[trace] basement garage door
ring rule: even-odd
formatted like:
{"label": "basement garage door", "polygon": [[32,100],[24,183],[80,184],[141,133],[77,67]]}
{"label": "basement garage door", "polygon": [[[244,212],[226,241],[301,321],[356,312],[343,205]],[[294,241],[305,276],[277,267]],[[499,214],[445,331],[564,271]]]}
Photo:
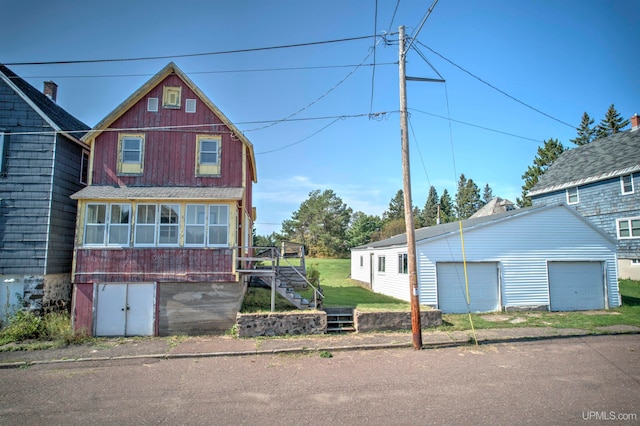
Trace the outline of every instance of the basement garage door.
{"label": "basement garage door", "polygon": [[95,336],[154,336],[155,300],[155,283],[142,283],[126,284],[119,283],[115,284],[95,284]]}
{"label": "basement garage door", "polygon": [[604,287],[604,276],[601,262],[548,262],[548,271],[550,302],[550,310],[555,311],[569,311],[599,309],[605,309]]}
{"label": "basement garage door", "polygon": [[470,304],[467,306],[465,279],[463,263],[436,263],[437,274],[438,306],[443,313],[489,312],[500,309],[498,272],[497,263],[467,263],[467,270],[469,288]]}

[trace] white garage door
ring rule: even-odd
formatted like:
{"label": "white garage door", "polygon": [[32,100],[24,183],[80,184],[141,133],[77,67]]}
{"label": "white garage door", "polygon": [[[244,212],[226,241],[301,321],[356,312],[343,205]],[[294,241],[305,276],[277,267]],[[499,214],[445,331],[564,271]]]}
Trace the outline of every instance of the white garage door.
{"label": "white garage door", "polygon": [[568,311],[598,309],[605,309],[604,286],[604,279],[602,267],[602,263],[598,262],[549,262],[548,267],[550,306],[551,311]]}
{"label": "white garage door", "polygon": [[438,307],[443,313],[489,312],[499,310],[500,306],[498,276],[498,268],[496,263],[467,263],[470,305],[467,304],[464,269],[462,263],[436,263],[437,273]]}
{"label": "white garage door", "polygon": [[150,336],[154,334],[155,302],[155,284],[142,283],[128,284],[96,284],[95,321],[95,336]]}

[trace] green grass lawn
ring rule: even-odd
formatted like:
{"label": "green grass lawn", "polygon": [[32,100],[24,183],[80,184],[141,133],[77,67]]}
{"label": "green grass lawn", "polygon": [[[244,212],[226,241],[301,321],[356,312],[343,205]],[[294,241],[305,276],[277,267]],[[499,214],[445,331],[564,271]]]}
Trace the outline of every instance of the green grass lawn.
{"label": "green grass lawn", "polygon": [[[514,327],[539,327],[576,328],[594,330],[598,327],[618,325],[629,325],[640,326],[640,281],[620,280],[619,284],[623,306],[609,310],[582,312],[550,312],[546,311],[500,312],[481,314],[470,314],[475,328],[480,329]],[[350,279],[350,259],[306,259],[306,265],[316,265],[320,273],[320,282],[325,296],[324,307],[355,307],[360,310],[410,310],[409,303],[387,296],[375,293]],[[270,290],[251,288],[245,299],[242,312],[270,311]],[[466,330],[470,328],[469,314],[443,314],[443,330]],[[277,295],[276,311],[296,310],[285,299]],[[308,290],[302,293],[303,297],[312,298],[312,292]]]}

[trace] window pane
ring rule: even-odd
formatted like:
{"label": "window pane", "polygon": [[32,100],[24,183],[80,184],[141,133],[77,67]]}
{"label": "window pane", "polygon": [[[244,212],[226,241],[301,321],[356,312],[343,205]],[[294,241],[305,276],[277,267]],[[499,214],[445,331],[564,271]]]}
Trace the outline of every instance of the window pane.
{"label": "window pane", "polygon": [[161,205],[161,211],[160,224],[177,224],[179,215],[179,205]]}
{"label": "window pane", "polygon": [[185,244],[204,244],[205,230],[204,226],[186,226],[185,231]]}
{"label": "window pane", "polygon": [[158,244],[178,244],[178,230],[177,226],[169,225],[161,225],[159,231],[159,237]]}
{"label": "window pane", "polygon": [[222,225],[222,224],[226,225],[228,222],[228,210],[227,206],[210,206],[210,210],[209,223],[211,225],[217,224]]}
{"label": "window pane", "polygon": [[124,245],[129,245],[129,225],[111,225],[109,228],[109,244]]}
{"label": "window pane", "polygon": [[155,225],[138,225],[136,227],[135,244],[155,244]]}
{"label": "window pane", "polygon": [[138,138],[124,138],[122,147],[123,151],[123,162],[128,163],[140,163],[141,144],[141,140]]}
{"label": "window pane", "polygon": [[214,245],[227,245],[227,226],[209,226],[209,244]]}
{"label": "window pane", "polygon": [[186,210],[186,223],[191,225],[192,224],[205,224],[205,205],[187,205]]}
{"label": "window pane", "polygon": [[155,224],[155,220],[156,206],[154,205],[138,205],[137,210],[137,224]]}
{"label": "window pane", "polygon": [[111,206],[111,216],[110,220],[111,224],[129,224],[130,209],[130,205],[120,205],[116,204]]}
{"label": "window pane", "polygon": [[205,242],[205,205],[187,205],[186,210],[186,216],[185,220],[186,222],[185,231],[185,244],[190,244],[203,245]]}
{"label": "window pane", "polygon": [[104,239],[105,225],[93,225],[87,224],[85,230],[85,244],[104,244]]}
{"label": "window pane", "polygon": [[634,237],[640,237],[640,219],[635,219],[631,220],[631,235]]}
{"label": "window pane", "polygon": [[629,222],[625,220],[619,222],[619,231],[620,237],[629,237],[630,235]]}
{"label": "window pane", "polygon": [[200,140],[200,164],[218,164],[218,141],[210,140]]}
{"label": "window pane", "polygon": [[87,207],[87,212],[86,223],[91,224],[106,224],[106,205],[89,204]]}

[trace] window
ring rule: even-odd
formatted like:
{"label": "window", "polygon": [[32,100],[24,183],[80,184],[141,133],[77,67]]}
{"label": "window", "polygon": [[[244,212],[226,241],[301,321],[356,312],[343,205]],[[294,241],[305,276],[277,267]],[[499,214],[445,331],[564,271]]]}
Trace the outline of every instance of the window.
{"label": "window", "polygon": [[167,108],[171,108],[178,109],[181,107],[181,87],[164,86],[163,89],[163,107]]}
{"label": "window", "polygon": [[229,215],[227,205],[209,205],[208,240],[208,246],[224,246],[228,245]]}
{"label": "window", "polygon": [[570,204],[576,204],[580,201],[579,200],[578,188],[576,187],[572,188],[568,188],[566,191],[567,203]]}
{"label": "window", "polygon": [[147,109],[147,111],[152,112],[156,112],[158,111],[158,107],[159,101],[158,103],[158,98],[153,97],[149,97],[151,98],[148,98]]}
{"label": "window", "polygon": [[108,245],[127,246],[129,245],[130,231],[130,216],[131,206],[127,204],[112,204],[110,211],[108,229]]}
{"label": "window", "polygon": [[81,162],[80,183],[86,184],[88,183],[89,167],[89,152],[85,150],[83,150],[81,160]]}
{"label": "window", "polygon": [[633,175],[627,175],[625,176],[621,176],[621,183],[622,193],[623,195],[630,194],[634,194]]}
{"label": "window", "polygon": [[359,261],[360,267],[363,267],[363,256],[360,256]]}
{"label": "window", "polygon": [[186,205],[185,228],[185,237],[184,246],[190,245],[201,246],[205,245],[205,218],[206,220],[205,211],[205,205]]}
{"label": "window", "polygon": [[178,245],[179,241],[179,226],[180,206],[176,204],[160,204],[160,218],[158,230],[158,245]]}
{"label": "window", "polygon": [[88,204],[87,207],[85,221],[84,244],[87,245],[103,245],[105,240],[106,222],[106,204]]}
{"label": "window", "polygon": [[220,153],[221,137],[219,136],[203,135],[197,135],[196,164],[196,175],[203,176],[220,175]]}
{"label": "window", "polygon": [[407,274],[408,272],[408,254],[406,253],[400,253],[402,254],[398,254],[398,273],[403,274]]}
{"label": "window", "polygon": [[0,129],[0,175],[5,177],[7,169],[7,163],[9,143],[9,133]]}
{"label": "window", "polygon": [[627,218],[623,219],[618,219],[617,222],[618,234],[618,238],[623,239],[640,238],[640,218]]}
{"label": "window", "polygon": [[188,113],[195,113],[196,111],[196,99],[186,99],[185,104],[185,112]]}
{"label": "window", "polygon": [[141,246],[151,246],[155,245],[156,239],[156,205],[148,204],[138,204],[137,208],[135,232],[134,245]]}
{"label": "window", "polygon": [[121,174],[141,174],[143,170],[144,146],[144,135],[140,134],[120,134],[119,137],[118,160],[118,172]]}
{"label": "window", "polygon": [[130,226],[130,218],[131,206],[128,204],[88,204],[86,213],[85,224],[85,245],[98,245],[125,246],[129,246]]}
{"label": "window", "polygon": [[378,259],[378,272],[385,272],[386,268],[385,261],[385,257],[383,256],[379,256]]}

